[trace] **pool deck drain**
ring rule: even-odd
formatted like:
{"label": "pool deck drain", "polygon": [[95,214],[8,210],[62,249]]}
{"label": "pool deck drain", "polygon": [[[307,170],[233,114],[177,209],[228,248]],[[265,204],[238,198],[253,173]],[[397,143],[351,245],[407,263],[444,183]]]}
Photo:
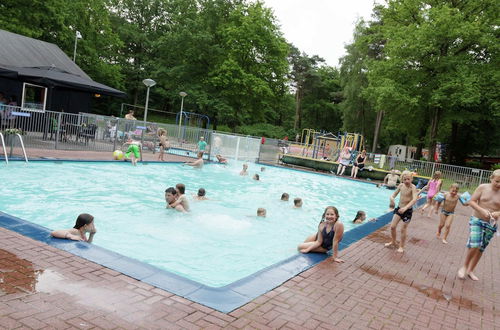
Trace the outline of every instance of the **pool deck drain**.
{"label": "pool deck drain", "polygon": [[416,214],[409,227],[407,250],[403,255],[382,246],[389,236],[387,226],[348,246],[340,254],[346,263],[334,264],[327,260],[290,279],[281,285],[227,314],[188,300],[108,268],[4,228],[0,228],[0,328],[82,328],[174,328],[185,329],[212,328],[299,329],[310,328],[363,329],[367,328],[450,329],[496,329],[500,323],[499,301],[500,287],[500,264],[498,260],[498,238],[494,238],[479,264],[476,274],[481,278],[479,282],[458,280],[455,274],[465,255],[469,209],[459,206],[447,246],[434,238],[438,217],[430,219]]}

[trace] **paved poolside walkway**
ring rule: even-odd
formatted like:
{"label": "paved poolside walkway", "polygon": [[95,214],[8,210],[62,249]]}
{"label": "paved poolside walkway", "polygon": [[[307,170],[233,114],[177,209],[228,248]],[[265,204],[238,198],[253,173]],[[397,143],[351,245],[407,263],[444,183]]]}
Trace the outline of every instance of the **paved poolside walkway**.
{"label": "paved poolside walkway", "polygon": [[118,328],[189,329],[245,328],[250,329],[440,329],[494,329],[500,327],[500,289],[499,239],[494,239],[479,264],[476,273],[480,278],[479,282],[458,279],[455,274],[465,255],[464,243],[467,236],[467,215],[471,211],[460,206],[447,246],[434,238],[436,223],[435,219],[416,216],[409,228],[409,240],[406,251],[403,255],[382,246],[389,239],[386,227],[370,235],[340,253],[346,262],[340,265],[325,261],[238,309],[228,314],[218,312],[47,245],[0,227],[0,329],[26,328],[37,329],[95,328],[110,329]]}
{"label": "paved poolside walkway", "polygon": [[[384,248],[383,243],[388,241],[389,234],[387,226],[343,250],[339,255],[346,261],[343,265],[326,261],[308,270],[229,314],[225,314],[195,303],[68,253],[0,227],[0,329],[30,328],[35,329],[97,328],[102,329],[216,329],[220,328],[239,329],[493,329],[500,329],[500,279],[499,238],[495,236],[475,272],[480,278],[479,282],[457,279],[456,273],[464,259],[466,251],[467,223],[471,210],[459,205],[447,246],[434,238],[438,217],[430,219],[416,214],[410,226],[406,253],[400,255],[393,249]],[[66,154],[52,157],[74,158]],[[98,156],[86,154],[94,160]]]}

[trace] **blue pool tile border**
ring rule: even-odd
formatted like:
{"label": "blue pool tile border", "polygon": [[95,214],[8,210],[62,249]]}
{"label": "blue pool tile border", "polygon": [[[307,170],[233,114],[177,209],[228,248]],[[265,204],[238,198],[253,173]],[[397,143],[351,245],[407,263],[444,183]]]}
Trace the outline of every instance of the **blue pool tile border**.
{"label": "blue pool tile border", "polygon": [[[316,253],[304,254],[298,254],[261,270],[253,274],[222,287],[211,287],[158,268],[101,247],[91,244],[50,237],[50,230],[44,227],[0,211],[0,226],[54,247],[68,252],[146,283],[224,313],[228,313],[244,305],[263,294],[273,289],[297,275],[309,269],[326,259],[329,255]],[[362,224],[346,232],[339,246],[339,250],[343,250],[366,236],[388,224],[392,218],[392,212],[380,216],[376,221]],[[417,207],[425,202],[425,198],[421,198],[417,203]]]}

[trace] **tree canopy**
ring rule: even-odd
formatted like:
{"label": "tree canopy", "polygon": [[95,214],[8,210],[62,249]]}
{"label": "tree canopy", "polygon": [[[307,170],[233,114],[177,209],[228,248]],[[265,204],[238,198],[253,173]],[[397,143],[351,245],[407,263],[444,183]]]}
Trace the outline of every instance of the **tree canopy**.
{"label": "tree canopy", "polygon": [[[461,163],[470,153],[493,154],[499,150],[500,137],[498,128],[500,113],[499,96],[498,17],[500,2],[491,0],[464,1],[444,0],[390,0],[375,6],[371,20],[360,20],[353,31],[353,42],[348,45],[338,68],[326,65],[319,56],[306,54],[285,40],[273,12],[260,1],[231,0],[5,0],[0,3],[0,28],[13,32],[54,43],[72,57],[76,31],[80,31],[84,38],[78,41],[77,64],[95,80],[127,92],[127,103],[144,105],[146,87],[141,83],[144,78],[153,78],[158,84],[151,90],[150,107],[176,112],[180,109],[179,91],[188,92],[184,102],[186,109],[209,116],[218,127],[247,134],[263,134],[272,137],[292,136],[306,128],[333,132],[348,131],[362,133],[375,151],[386,151],[390,144],[417,145],[419,153],[426,146],[432,154],[437,142],[446,144],[448,162]],[[104,99],[94,104],[94,111],[117,115],[119,107],[116,100]]]}

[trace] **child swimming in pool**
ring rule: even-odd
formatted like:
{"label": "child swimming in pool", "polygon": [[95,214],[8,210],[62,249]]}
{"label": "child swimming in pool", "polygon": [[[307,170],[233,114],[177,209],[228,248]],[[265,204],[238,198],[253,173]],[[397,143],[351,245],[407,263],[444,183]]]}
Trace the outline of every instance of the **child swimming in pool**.
{"label": "child swimming in pool", "polygon": [[266,217],[266,213],[267,213],[265,208],[258,208],[257,211],[257,217]]}
{"label": "child swimming in pool", "polygon": [[[61,230],[51,231],[51,237],[67,239],[78,241],[84,241],[88,243],[91,243],[96,232],[97,232],[94,225],[94,217],[89,214],[83,213],[78,216],[74,227],[70,229],[65,230]],[[89,237],[87,239],[86,233],[89,233]]]}
{"label": "child swimming in pool", "polygon": [[353,221],[354,224],[359,224],[363,223],[366,219],[366,214],[365,212],[360,210],[361,211],[358,211]]}
{"label": "child swimming in pool", "polygon": [[287,193],[283,193],[281,197],[281,201],[285,201],[288,202],[289,200],[289,194]]}
{"label": "child swimming in pool", "polygon": [[448,244],[447,240],[454,217],[454,213],[459,197],[458,190],[459,192],[459,187],[457,183],[455,183],[450,186],[449,192],[444,194],[444,199],[442,203],[441,213],[440,218],[440,222],[438,226],[438,230],[436,235],[439,240],[443,228],[444,226],[444,234],[442,240],[444,244]]}
{"label": "child swimming in pool", "polygon": [[301,253],[317,252],[326,253],[330,250],[332,250],[332,261],[340,263],[345,261],[339,258],[338,257],[338,247],[339,243],[342,239],[344,231],[344,227],[339,218],[338,210],[333,206],[327,206],[323,214],[322,218],[318,226],[318,231],[316,235],[309,236],[303,243],[299,244],[298,249]]}
{"label": "child swimming in pool", "polygon": [[298,198],[294,198],[293,203],[294,201],[294,205],[293,208],[301,208],[303,204],[303,203],[302,199],[297,197]]}
{"label": "child swimming in pool", "polygon": [[248,171],[248,166],[247,164],[243,164],[242,169],[239,174],[242,176],[244,176],[248,175],[247,169]]}
{"label": "child swimming in pool", "polygon": [[497,230],[497,222],[500,221],[500,169],[496,169],[490,177],[490,183],[481,185],[477,187],[468,203],[473,210],[473,214],[470,218],[469,225],[469,238],[467,244],[468,249],[464,265],[458,270],[458,276],[461,280],[467,276],[477,282],[479,279],[473,272],[484,251]]}
{"label": "child swimming in pool", "polygon": [[200,200],[205,200],[209,199],[205,196],[206,194],[206,192],[204,188],[199,188],[199,191],[198,189],[197,195],[193,195],[194,199],[198,200],[202,201]]}

